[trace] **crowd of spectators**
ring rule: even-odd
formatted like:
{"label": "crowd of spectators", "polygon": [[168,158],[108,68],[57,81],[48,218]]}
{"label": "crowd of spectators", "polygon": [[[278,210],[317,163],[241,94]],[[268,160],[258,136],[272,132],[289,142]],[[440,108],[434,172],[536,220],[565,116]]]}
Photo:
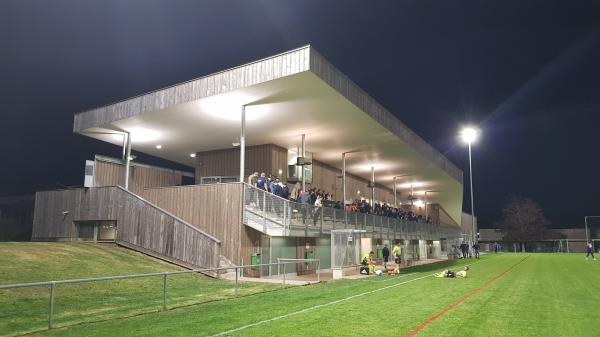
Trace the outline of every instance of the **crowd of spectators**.
{"label": "crowd of spectators", "polygon": [[364,199],[360,200],[357,199],[351,204],[347,206],[347,211],[351,213],[363,213],[370,214],[398,219],[402,220],[415,221],[427,222],[431,223],[431,217],[425,218],[423,215],[412,212],[413,211],[394,207],[390,205],[383,203],[374,203],[374,206],[371,206],[368,201]]}
{"label": "crowd of spectators", "polygon": [[[301,204],[307,204],[319,207],[329,207],[337,209],[344,209],[343,205],[341,201],[335,201],[333,194],[327,192],[316,188],[311,188],[303,191],[300,183],[296,183],[290,192],[288,185],[282,181],[279,177],[262,173],[255,172],[248,177],[247,183],[259,189],[264,190],[282,198],[297,202]],[[366,199],[357,199],[352,203],[346,206],[346,211],[350,213],[359,213],[377,215],[402,220],[427,222],[431,224],[432,220],[430,216],[425,219],[423,215],[412,212],[413,211],[394,207],[384,203],[376,203],[372,206]]]}

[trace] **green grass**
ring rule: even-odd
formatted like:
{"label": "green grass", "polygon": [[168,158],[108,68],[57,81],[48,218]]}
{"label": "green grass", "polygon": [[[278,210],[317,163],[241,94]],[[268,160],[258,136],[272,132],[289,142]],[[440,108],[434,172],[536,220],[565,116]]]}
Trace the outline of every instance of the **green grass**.
{"label": "green grass", "polygon": [[[485,256],[477,264],[475,260],[416,267],[406,271],[402,276],[348,280],[300,287],[211,302],[133,317],[84,324],[35,333],[35,335],[80,336],[208,336],[266,320],[262,324],[227,334],[237,336],[403,336],[448,307],[452,308],[426,326],[418,335],[423,336],[596,336],[600,327],[600,316],[594,305],[600,302],[600,292],[596,291],[595,284],[600,278],[600,261],[586,261],[581,254],[562,255],[552,254],[502,254]],[[456,270],[466,263],[473,264],[467,279],[440,279],[429,276],[434,272],[449,265]],[[328,303],[371,291],[371,293],[329,305]],[[267,321],[280,315],[290,315],[280,319]],[[317,305],[325,305],[314,309],[300,311]]]}
{"label": "green grass", "polygon": [[[6,284],[134,274],[181,270],[174,266],[132,251],[112,245],[81,243],[0,243],[0,284]],[[124,317],[159,311],[162,307],[162,277],[150,277],[127,280],[103,281],[79,284],[57,285],[55,293],[54,326],[60,327],[81,323]],[[9,336],[44,329],[48,325],[49,286],[4,290],[0,290],[0,336]],[[173,275],[168,277],[168,307],[173,308],[235,297],[235,288],[232,282],[214,279],[195,274]],[[257,284],[243,284],[238,291],[241,296],[277,289],[277,285]]]}

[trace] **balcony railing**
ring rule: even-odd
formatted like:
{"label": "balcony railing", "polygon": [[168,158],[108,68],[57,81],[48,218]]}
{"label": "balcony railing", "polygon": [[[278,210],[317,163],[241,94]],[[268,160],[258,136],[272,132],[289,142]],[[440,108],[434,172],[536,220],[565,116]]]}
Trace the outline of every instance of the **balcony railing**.
{"label": "balcony railing", "polygon": [[413,221],[362,213],[348,212],[346,210],[329,207],[322,207],[290,201],[244,183],[244,217],[245,223],[270,235],[277,236],[300,235],[303,231],[305,236],[326,233],[336,229],[350,229],[363,230],[375,237],[384,238],[435,240],[442,238],[458,238],[461,230],[455,226],[440,225],[421,221]]}

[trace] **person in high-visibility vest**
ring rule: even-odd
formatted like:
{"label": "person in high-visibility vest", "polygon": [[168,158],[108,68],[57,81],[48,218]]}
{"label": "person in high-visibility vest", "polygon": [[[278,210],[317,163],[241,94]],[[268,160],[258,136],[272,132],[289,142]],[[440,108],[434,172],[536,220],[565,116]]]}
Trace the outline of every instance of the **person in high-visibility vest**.
{"label": "person in high-visibility vest", "polygon": [[371,274],[375,272],[375,267],[373,261],[374,252],[372,251],[370,251],[370,252],[364,255],[362,260],[362,264],[365,266],[368,266],[369,270],[369,274]]}
{"label": "person in high-visibility vest", "polygon": [[395,260],[396,266],[395,270],[394,270],[396,274],[399,274],[400,273],[401,255],[401,249],[399,245],[397,244],[393,247],[392,251],[392,255],[393,255]]}

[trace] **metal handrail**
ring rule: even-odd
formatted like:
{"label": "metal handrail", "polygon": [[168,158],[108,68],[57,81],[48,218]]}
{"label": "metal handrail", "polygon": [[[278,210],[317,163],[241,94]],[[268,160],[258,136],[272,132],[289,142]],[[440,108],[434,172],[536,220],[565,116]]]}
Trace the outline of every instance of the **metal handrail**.
{"label": "metal handrail", "polygon": [[[420,233],[428,237],[432,234],[433,228],[437,228],[444,232],[453,228],[453,226],[445,224],[432,224],[427,222],[419,221],[406,220],[370,214],[362,213],[348,212],[344,209],[337,209],[325,206],[317,206],[300,203],[283,198],[248,184],[244,182],[244,186],[248,187],[252,190],[264,193],[263,198],[267,197],[271,200],[277,200],[283,204],[284,208],[282,222],[282,226],[286,231],[292,228],[317,229],[323,231],[323,215],[326,210],[330,214],[339,211],[346,215],[340,223],[344,223],[344,228],[350,227],[365,228],[370,227],[372,231],[382,232],[380,231],[389,224],[389,229],[393,230],[394,234],[406,232]],[[287,211],[292,205],[296,205],[293,209],[310,209],[312,212],[322,210],[318,220],[319,224],[316,227],[310,226],[306,223],[302,225],[296,225],[292,223],[292,212]],[[407,223],[419,224],[418,229],[407,231],[402,231],[402,224],[409,224]],[[268,218],[272,221],[274,220],[268,216],[265,211],[261,216],[266,220]],[[398,231],[397,224],[400,224],[400,231]],[[352,215],[354,215],[354,223],[352,223]]]}

